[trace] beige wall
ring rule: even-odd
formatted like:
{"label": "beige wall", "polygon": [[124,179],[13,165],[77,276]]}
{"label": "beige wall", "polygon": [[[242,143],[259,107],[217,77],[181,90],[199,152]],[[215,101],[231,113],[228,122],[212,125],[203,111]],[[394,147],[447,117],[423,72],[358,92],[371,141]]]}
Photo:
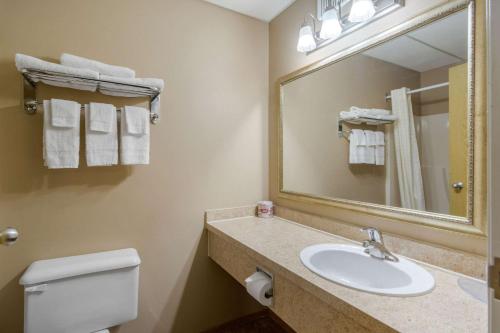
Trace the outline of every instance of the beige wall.
{"label": "beige wall", "polygon": [[[283,145],[283,173],[284,189],[291,191],[316,195],[382,204],[385,203],[386,181],[385,166],[365,165],[349,165],[349,141],[345,138],[339,138],[337,134],[337,121],[340,111],[347,110],[352,106],[387,109],[388,105],[385,99],[385,94],[396,87],[406,86],[412,89],[419,86],[419,73],[411,70],[360,54],[349,58],[284,85],[282,89]],[[384,126],[357,126],[346,124],[344,129],[357,128],[385,131]]]}
{"label": "beige wall", "polygon": [[389,28],[404,22],[417,15],[423,13],[436,6],[448,2],[444,0],[405,0],[405,7],[368,25],[329,45],[309,55],[298,53],[296,49],[298,30],[306,13],[316,13],[316,0],[297,0],[294,4],[271,22],[269,31],[270,45],[269,69],[270,95],[269,125],[270,133],[270,198],[280,205],[319,215],[325,216],[357,225],[369,225],[377,227],[386,232],[405,236],[452,248],[456,248],[480,254],[485,254],[485,238],[481,236],[473,236],[413,223],[403,223],[399,220],[386,217],[378,217],[324,204],[294,200],[280,196],[278,180],[278,137],[277,124],[279,105],[279,91],[277,83],[279,78],[322,59],[348,47],[356,44]]}
{"label": "beige wall", "polygon": [[[267,179],[268,25],[197,0],[100,1],[28,0],[0,0],[0,150],[3,156],[0,165],[0,228],[10,225],[19,229],[22,237],[14,247],[0,247],[0,320],[2,332],[17,333],[22,331],[23,292],[17,281],[25,268],[34,260],[129,247],[137,247],[142,259],[140,282],[140,310],[138,320],[122,326],[119,333],[176,332],[196,332],[256,309],[255,303],[249,299],[243,289],[207,257],[207,242],[203,230],[203,215],[206,208],[236,206],[250,203],[267,196]],[[55,60],[61,52],[69,52],[135,68],[140,75],[165,78],[166,88],[162,96],[162,121],[152,128],[151,165],[138,167],[81,168],[77,170],[47,170],[42,165],[42,116],[27,116],[20,107],[21,77],[16,71],[13,60],[16,51]],[[119,103],[115,98],[51,89],[53,95],[82,101],[99,100]]]}

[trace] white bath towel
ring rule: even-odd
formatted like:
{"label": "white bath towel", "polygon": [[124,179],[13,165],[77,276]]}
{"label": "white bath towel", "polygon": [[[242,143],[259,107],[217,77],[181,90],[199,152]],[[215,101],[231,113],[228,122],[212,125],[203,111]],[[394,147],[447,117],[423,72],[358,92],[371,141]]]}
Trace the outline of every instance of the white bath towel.
{"label": "white bath towel", "polygon": [[60,57],[60,62],[62,65],[76,68],[89,69],[100,73],[101,74],[117,77],[130,78],[135,78],[135,71],[129,68],[125,67],[112,65],[100,62],[95,60],[82,57],[66,53],[63,53]]}
{"label": "white bath towel", "polygon": [[121,120],[121,139],[120,152],[121,164],[127,165],[140,164],[149,164],[150,141],[149,118],[149,111],[143,108],[128,106],[123,108]]}
{"label": "white bath towel", "polygon": [[360,115],[361,115],[382,116],[392,114],[389,110],[373,108],[362,108],[354,106],[351,106],[349,111],[352,112],[356,113]]}
{"label": "white bath towel", "polygon": [[44,110],[43,115],[44,119],[43,138],[43,155],[46,166],[51,169],[66,168],[78,168],[79,162],[80,123],[80,106],[76,109],[68,110],[68,112],[73,112],[78,113],[77,121],[74,127],[56,127],[52,126],[52,117],[51,102],[48,100],[44,100],[43,103]]}
{"label": "white bath towel", "polygon": [[76,102],[72,101],[57,99],[50,99],[51,111],[51,122],[52,126],[57,127],[75,128],[78,123],[80,118],[80,104]]}
{"label": "white bath towel", "polygon": [[[19,71],[27,70],[28,69],[40,71],[51,72],[63,75],[69,75],[88,79],[99,80],[99,73],[88,69],[82,69],[65,66],[58,64],[49,62],[30,56],[22,54],[16,54],[15,59],[16,66]],[[33,74],[32,79],[36,82],[42,82],[49,85],[89,91],[96,91],[97,87],[97,82],[90,82],[76,79],[72,79],[70,83],[66,78],[51,78],[41,74]]]}
{"label": "white bath towel", "polygon": [[[85,126],[86,148],[86,160],[88,166],[108,166],[118,164],[118,148],[117,125],[117,115],[116,108],[111,104],[91,103],[90,105],[85,105]],[[98,126],[98,130],[92,130],[92,124],[94,115],[98,115],[100,117],[100,110],[104,110],[109,117],[109,126],[108,130],[104,130],[106,126]],[[95,114],[91,110],[99,110]],[[100,119],[96,124],[102,124]]]}
{"label": "white bath towel", "polygon": [[125,119],[125,126],[127,133],[137,135],[149,134],[149,111],[141,107],[126,106],[124,115]]}
{"label": "white bath towel", "polygon": [[90,122],[89,126],[91,131],[98,132],[103,132],[107,133],[111,132],[113,124],[117,125],[116,124],[116,109],[113,105],[109,104],[99,103],[89,103],[89,116]]}
{"label": "white bath towel", "polygon": [[375,157],[376,143],[376,139],[375,132],[370,130],[364,130],[364,132],[366,140],[366,152],[364,164],[375,164],[376,159]]}
{"label": "white bath towel", "polygon": [[384,165],[385,163],[385,136],[384,132],[380,131],[376,131],[375,134],[376,145],[375,148],[375,164],[378,165]]}
{"label": "white bath towel", "polygon": [[[368,113],[365,113],[357,111],[341,111],[340,114],[340,119],[344,120],[348,120],[352,123],[361,123],[360,118],[364,118],[366,123],[376,123],[381,120],[384,121],[394,121],[398,118],[396,116],[389,114],[385,114],[376,115]],[[368,121],[366,121],[366,119],[373,120],[372,122]]]}
{"label": "white bath towel", "polygon": [[[135,91],[144,91],[144,88],[152,88],[158,90],[160,93],[164,87],[164,82],[162,79],[152,78],[126,78],[116,77],[105,75],[100,75],[100,78],[103,82],[100,83],[99,90],[102,93],[108,95],[117,96],[130,97],[130,93],[118,91],[124,88],[123,84],[131,85],[135,85]],[[127,86],[127,90],[131,90],[131,88]]]}
{"label": "white bath towel", "polygon": [[364,132],[361,130],[356,129],[352,129],[349,138],[349,164],[362,164],[364,163],[366,147],[366,142]]}

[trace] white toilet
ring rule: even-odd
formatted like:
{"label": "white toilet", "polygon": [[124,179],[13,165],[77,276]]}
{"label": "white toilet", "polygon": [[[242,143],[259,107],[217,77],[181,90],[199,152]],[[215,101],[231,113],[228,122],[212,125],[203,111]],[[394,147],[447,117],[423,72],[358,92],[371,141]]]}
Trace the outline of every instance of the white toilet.
{"label": "white toilet", "polygon": [[37,261],[31,264],[20,280],[20,284],[24,286],[25,291],[24,318],[24,333],[79,333],[108,332],[107,328],[127,322],[137,318],[139,269],[140,259],[135,248],[119,250],[69,257]]}

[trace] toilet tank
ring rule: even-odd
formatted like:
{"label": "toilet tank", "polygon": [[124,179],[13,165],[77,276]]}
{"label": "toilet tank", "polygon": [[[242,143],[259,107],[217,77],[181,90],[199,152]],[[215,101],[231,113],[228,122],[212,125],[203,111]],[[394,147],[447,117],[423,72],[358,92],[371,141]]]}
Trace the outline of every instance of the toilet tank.
{"label": "toilet tank", "polygon": [[24,286],[24,333],[87,333],[94,332],[127,322],[137,318],[139,269],[140,260],[136,249],[126,249],[39,261],[33,262],[21,278],[19,283]]}

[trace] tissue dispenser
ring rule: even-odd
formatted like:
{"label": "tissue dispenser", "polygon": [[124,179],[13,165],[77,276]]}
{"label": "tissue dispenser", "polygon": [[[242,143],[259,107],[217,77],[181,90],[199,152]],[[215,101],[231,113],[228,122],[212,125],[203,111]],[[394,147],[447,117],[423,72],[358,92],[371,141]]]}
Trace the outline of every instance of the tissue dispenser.
{"label": "tissue dispenser", "polygon": [[259,268],[258,267],[256,272],[244,280],[247,292],[255,299],[261,304],[265,306],[271,306],[273,298],[273,279],[272,275]]}

